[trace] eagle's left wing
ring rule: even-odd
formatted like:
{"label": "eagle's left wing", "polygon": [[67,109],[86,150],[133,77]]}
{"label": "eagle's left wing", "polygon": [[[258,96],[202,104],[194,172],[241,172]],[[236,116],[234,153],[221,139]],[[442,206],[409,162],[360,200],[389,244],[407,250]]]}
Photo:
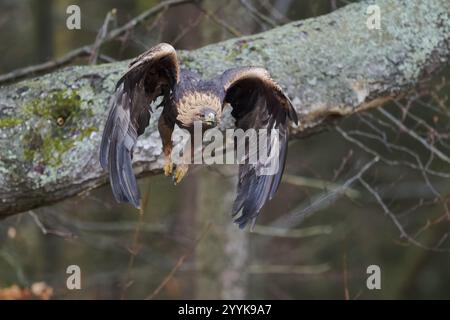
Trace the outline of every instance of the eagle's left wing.
{"label": "eagle's left wing", "polygon": [[[260,159],[255,163],[245,163],[240,165],[237,195],[233,207],[233,215],[237,214],[242,210],[242,214],[235,221],[242,228],[255,219],[266,202],[274,196],[280,183],[284,168],[287,150],[289,120],[298,122],[297,115],[289,99],[283,92],[279,85],[272,80],[267,70],[257,67],[242,67],[228,70],[221,76],[220,80],[225,92],[224,102],[228,103],[233,107],[232,114],[236,121],[236,127],[244,130],[251,129],[266,129],[268,136],[266,143],[268,154],[273,154],[274,150],[277,157],[278,166],[274,172],[263,172],[268,163]],[[278,141],[271,140],[271,132],[274,128],[278,133]],[[248,150],[245,159],[249,160]]]}

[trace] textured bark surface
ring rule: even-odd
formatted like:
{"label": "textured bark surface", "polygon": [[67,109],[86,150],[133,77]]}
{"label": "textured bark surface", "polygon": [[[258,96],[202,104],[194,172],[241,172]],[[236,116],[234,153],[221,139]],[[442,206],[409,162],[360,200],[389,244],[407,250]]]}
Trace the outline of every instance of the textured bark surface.
{"label": "textured bark surface", "polygon": [[[183,67],[210,77],[232,66],[255,65],[265,66],[291,97],[301,121],[300,126],[292,129],[295,134],[304,133],[318,127],[330,116],[343,116],[380,105],[415,85],[422,76],[429,74],[447,62],[450,50],[450,2],[446,0],[379,0],[352,4],[325,16],[294,22],[267,32],[207,46],[194,51],[179,51],[179,57]],[[77,194],[105,183],[108,175],[98,165],[98,150],[102,128],[108,112],[108,101],[117,80],[126,69],[127,61],[111,64],[71,67],[37,78],[0,88],[0,216],[6,216],[51,203]],[[140,138],[135,149],[134,158],[137,173],[161,173],[161,144],[156,128],[158,112],[152,118],[151,123],[144,136]],[[371,30],[366,27],[368,4],[378,4],[381,15],[381,30]]]}

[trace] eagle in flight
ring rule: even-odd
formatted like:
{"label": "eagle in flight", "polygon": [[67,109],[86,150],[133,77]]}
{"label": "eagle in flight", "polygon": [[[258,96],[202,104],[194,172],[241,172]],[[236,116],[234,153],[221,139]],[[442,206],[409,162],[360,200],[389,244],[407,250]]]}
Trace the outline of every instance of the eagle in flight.
{"label": "eagle in flight", "polygon": [[[206,81],[193,72],[180,69],[175,49],[170,44],[162,43],[150,49],[133,60],[129,65],[129,69],[117,83],[114,95],[111,100],[111,107],[104,130],[100,150],[100,162],[102,167],[109,171],[110,181],[113,193],[118,202],[130,203],[136,207],[140,208],[140,194],[132,166],[132,151],[137,139],[148,125],[151,114],[150,104],[162,96],[161,105],[163,109],[158,122],[158,128],[162,141],[164,157],[164,173],[168,176],[173,175],[175,183],[179,183],[189,169],[187,164],[173,165],[171,157],[172,147],[172,134],[175,124],[193,134],[194,122],[199,121],[202,125],[202,129],[212,128],[219,124],[225,104],[231,105],[236,127],[244,130],[251,129],[277,129],[279,136],[278,150],[279,164],[277,172],[270,175],[258,175],[259,163],[248,163],[240,164],[237,192],[232,211],[233,217],[242,212],[235,221],[242,229],[250,222],[254,222],[262,207],[274,196],[280,183],[284,168],[287,150],[289,121],[298,122],[296,113],[289,99],[279,86],[271,78],[267,70],[263,68],[250,66],[233,68],[214,78]],[[267,141],[269,150],[271,141]]]}

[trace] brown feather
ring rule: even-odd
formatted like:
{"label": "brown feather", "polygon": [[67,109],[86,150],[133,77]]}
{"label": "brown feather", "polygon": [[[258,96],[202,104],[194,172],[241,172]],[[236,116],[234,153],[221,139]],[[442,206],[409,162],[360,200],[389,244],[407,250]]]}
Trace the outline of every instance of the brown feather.
{"label": "brown feather", "polygon": [[150,115],[150,103],[161,95],[168,95],[173,87],[179,80],[179,68],[175,51],[172,46],[163,43],[152,48],[131,62],[128,70],[116,85],[116,91],[111,100],[111,109],[104,129],[100,151],[100,163],[104,169],[108,169],[113,193],[118,202],[127,202],[132,204],[136,207],[140,207],[140,196],[138,186],[133,172],[131,163],[133,148],[139,135],[143,134],[149,123]]}
{"label": "brown feather", "polygon": [[[224,102],[229,102],[233,109],[232,114],[236,121],[236,127],[243,129],[277,129],[279,134],[279,167],[276,173],[269,175],[260,175],[260,169],[264,167],[264,163],[260,162],[253,164],[240,164],[237,195],[233,207],[233,215],[243,212],[235,221],[242,228],[255,220],[263,206],[273,197],[280,183],[284,168],[287,150],[289,119],[297,123],[297,116],[292,104],[281,88],[270,76],[267,70],[257,67],[243,67],[226,70],[220,79],[225,91]],[[269,153],[273,146],[268,139]]]}

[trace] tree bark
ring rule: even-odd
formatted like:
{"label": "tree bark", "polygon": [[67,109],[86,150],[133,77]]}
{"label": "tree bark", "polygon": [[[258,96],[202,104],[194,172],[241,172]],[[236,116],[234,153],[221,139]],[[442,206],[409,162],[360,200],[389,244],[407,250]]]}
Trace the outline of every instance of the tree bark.
{"label": "tree bark", "polygon": [[248,248],[249,242],[248,233],[243,232],[230,223],[230,214],[234,196],[234,186],[236,181],[229,176],[233,170],[221,170],[221,174],[206,171],[199,175],[198,194],[198,203],[202,203],[197,210],[197,234],[201,234],[207,223],[214,222],[203,240],[197,244],[195,253],[196,275],[195,298],[200,299],[246,299],[248,276],[246,269],[248,262]]}
{"label": "tree bark", "polygon": [[[292,130],[294,137],[310,132],[324,124],[326,119],[336,116],[344,116],[378,106],[413,87],[421,78],[447,63],[450,50],[450,4],[448,0],[379,0],[355,3],[321,17],[291,23],[260,34],[233,39],[194,50],[178,52],[182,67],[198,72],[205,77],[210,77],[236,65],[261,65],[266,67],[291,97],[300,119],[300,125]],[[76,66],[0,88],[0,217],[10,215],[67,198],[103,184],[107,181],[107,173],[100,168],[98,161],[98,151],[102,130],[108,111],[108,100],[120,75],[126,70],[127,62],[92,66]],[[160,173],[162,165],[161,144],[156,128],[158,112],[153,115],[149,128],[139,140],[134,151],[135,168],[138,174]],[[370,30],[367,26],[367,9],[370,4],[378,4],[381,15],[381,30]]]}

